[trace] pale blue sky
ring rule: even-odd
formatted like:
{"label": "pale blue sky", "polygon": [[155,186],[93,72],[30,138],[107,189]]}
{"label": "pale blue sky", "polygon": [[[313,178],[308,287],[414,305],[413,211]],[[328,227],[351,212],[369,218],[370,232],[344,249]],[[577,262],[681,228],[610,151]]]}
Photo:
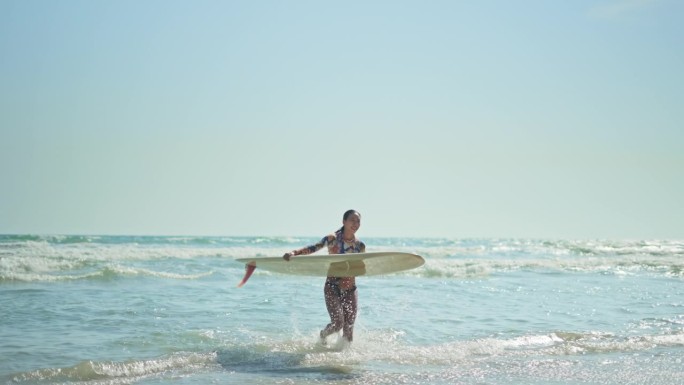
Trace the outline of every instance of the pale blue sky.
{"label": "pale blue sky", "polygon": [[353,207],[364,215],[360,236],[502,237],[651,239],[684,237],[684,2],[676,0],[474,1],[72,1],[0,0],[0,233],[322,236],[340,225],[342,212]]}

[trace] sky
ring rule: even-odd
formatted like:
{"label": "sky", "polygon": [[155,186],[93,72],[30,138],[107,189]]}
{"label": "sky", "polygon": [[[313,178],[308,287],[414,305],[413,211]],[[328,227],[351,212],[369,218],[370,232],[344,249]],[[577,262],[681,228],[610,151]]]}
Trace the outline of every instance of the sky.
{"label": "sky", "polygon": [[0,0],[0,234],[200,235],[215,236],[322,236],[341,226],[343,211],[354,208],[363,215],[359,237],[530,238],[599,239],[684,239],[684,2],[678,0],[468,1],[333,1]]}

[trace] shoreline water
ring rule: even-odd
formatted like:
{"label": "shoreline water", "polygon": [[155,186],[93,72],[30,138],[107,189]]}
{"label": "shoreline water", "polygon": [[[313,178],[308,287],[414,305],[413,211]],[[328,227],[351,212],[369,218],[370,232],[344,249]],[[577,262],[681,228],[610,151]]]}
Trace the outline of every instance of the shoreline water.
{"label": "shoreline water", "polygon": [[0,235],[0,306],[5,314],[0,321],[0,384],[82,383],[91,384],[203,384],[207,383],[268,384],[276,383],[300,385],[334,381],[340,384],[521,384],[684,384],[684,241],[602,241],[498,239],[363,238],[371,251],[412,251],[427,258],[424,267],[395,275],[359,278],[360,312],[353,345],[348,348],[324,349],[316,344],[318,330],[328,322],[322,298],[322,278],[286,276],[257,270],[245,288],[234,288],[245,270],[234,258],[254,256],[271,256],[318,239],[303,237],[208,237],[22,236]]}

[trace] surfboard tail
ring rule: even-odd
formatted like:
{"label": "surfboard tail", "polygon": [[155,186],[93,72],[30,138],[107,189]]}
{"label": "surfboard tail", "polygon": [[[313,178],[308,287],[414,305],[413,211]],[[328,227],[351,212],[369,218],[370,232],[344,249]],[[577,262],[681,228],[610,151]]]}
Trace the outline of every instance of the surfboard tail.
{"label": "surfboard tail", "polygon": [[244,286],[253,273],[256,268],[256,264],[252,263],[246,264],[245,267],[245,274],[243,278],[239,284],[236,286],[239,288],[243,286]]}

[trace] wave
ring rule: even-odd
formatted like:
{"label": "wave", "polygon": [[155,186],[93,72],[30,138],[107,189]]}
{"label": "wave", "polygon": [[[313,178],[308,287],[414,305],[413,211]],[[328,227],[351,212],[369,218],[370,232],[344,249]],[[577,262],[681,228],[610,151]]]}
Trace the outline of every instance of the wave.
{"label": "wave", "polygon": [[[125,275],[145,275],[146,273],[129,274],[119,271],[109,272],[105,269],[115,266],[140,269],[139,264],[145,264],[148,271],[175,270],[173,264],[187,264],[202,259],[209,270],[228,268],[235,272],[243,269],[243,265],[231,262],[236,258],[275,256],[282,252],[315,240],[303,238],[264,237],[148,237],[0,235],[0,281],[53,281],[83,279],[105,279]],[[427,258],[424,267],[399,274],[427,278],[465,278],[485,276],[497,272],[507,272],[519,270],[533,270],[547,272],[596,272],[604,274],[626,275],[648,273],[678,278],[684,277],[684,241],[592,241],[491,239],[487,240],[469,239],[460,240],[417,238],[396,239],[378,238],[367,241],[370,251],[396,251],[416,253]],[[170,272],[167,278],[174,278]]]}
{"label": "wave", "polygon": [[[480,373],[493,367],[503,371],[515,370],[520,363],[530,365],[540,361],[553,366],[569,364],[568,359],[579,358],[589,354],[606,356],[604,360],[596,360],[599,364],[595,367],[573,365],[595,379],[604,371],[607,360],[623,359],[637,356],[641,353],[669,349],[673,352],[684,346],[684,334],[631,336],[625,337],[596,332],[559,332],[503,338],[494,337],[470,340],[448,342],[432,345],[409,345],[402,339],[403,333],[394,330],[362,331],[350,347],[337,344],[331,347],[323,347],[316,342],[316,336],[298,336],[290,340],[271,340],[261,337],[258,343],[220,341],[220,337],[214,337],[217,349],[206,352],[177,352],[157,358],[119,362],[109,361],[84,361],[70,367],[37,369],[6,376],[3,382],[30,383],[81,382],[91,384],[124,384],[161,377],[194,375],[209,371],[227,371],[228,375],[243,373],[249,376],[256,375],[287,376],[315,373],[327,380],[357,380],[362,384],[371,377],[396,375],[407,380],[404,373],[379,373],[366,368],[370,366],[397,365],[405,367],[412,376],[423,376],[420,371],[427,367],[444,377],[455,364],[464,373]],[[682,359],[679,354],[660,355],[673,360],[671,370],[677,370],[676,361]],[[435,383],[428,380],[408,383]],[[439,377],[433,372],[432,379],[445,380]]]}
{"label": "wave", "polygon": [[349,363],[360,360],[376,360],[398,364],[407,363],[414,365],[449,365],[457,361],[471,361],[476,358],[489,357],[501,358],[571,356],[592,353],[600,354],[623,353],[634,353],[662,348],[684,347],[684,334],[621,337],[605,333],[565,332],[561,331],[547,334],[522,336],[509,338],[489,338],[461,341],[455,341],[437,345],[419,346],[408,346],[399,340],[380,338],[372,339],[348,356]]}
{"label": "wave", "polygon": [[[380,249],[394,249],[439,250],[464,254],[496,253],[500,254],[523,253],[548,253],[552,255],[585,254],[597,255],[610,254],[649,254],[654,255],[675,254],[684,255],[684,240],[572,240],[516,239],[461,239],[439,238],[362,238],[369,247]],[[224,247],[253,246],[278,247],[313,243],[321,237],[248,236],[239,237],[221,236],[121,236],[99,235],[64,235],[0,234],[0,245],[39,242],[55,245],[88,244],[121,245],[127,244],[140,246],[145,245],[155,246],[172,245],[176,246],[189,245],[200,246],[204,245]]]}
{"label": "wave", "polygon": [[[684,241],[625,241],[603,240],[590,241],[584,240],[558,240],[490,239],[474,240],[465,239],[459,240],[436,242],[416,242],[409,244],[403,244],[399,247],[406,249],[412,249],[425,253],[428,257],[440,258],[457,256],[470,257],[490,256],[495,257],[539,256],[555,257],[576,256],[647,256],[675,256],[684,257]],[[390,244],[379,246],[385,248],[391,248],[396,246]]]}
{"label": "wave", "polygon": [[542,357],[583,355],[589,353],[605,354],[618,353],[635,353],[663,348],[684,348],[684,330],[670,334],[620,336],[601,332],[574,332],[560,331],[511,337],[492,337],[468,340],[461,340],[429,345],[410,345],[405,340],[403,331],[393,330],[358,330],[355,334],[355,341],[351,346],[346,344],[340,336],[336,342],[333,337],[329,346],[321,346],[316,335],[298,335],[289,340],[271,340],[261,335],[257,344],[221,341],[221,336],[212,335],[216,342],[230,346],[218,350],[217,359],[222,366],[233,370],[254,371],[291,365],[310,366],[316,367],[334,364],[351,365],[358,363],[375,361],[398,364],[421,365],[450,365],[457,361],[469,361],[486,357],[506,358],[525,357]]}
{"label": "wave", "polygon": [[98,236],[76,235],[33,235],[31,234],[15,235],[0,234],[0,244],[27,242],[44,242],[54,244],[66,244],[89,243],[102,242],[107,240],[107,237]]}
{"label": "wave", "polygon": [[92,384],[127,384],[169,372],[193,373],[202,368],[216,362],[216,353],[179,353],[157,359],[143,360],[135,360],[124,362],[105,362],[85,361],[71,367],[41,369],[9,375],[7,379],[13,383],[40,383],[71,382],[80,381]]}
{"label": "wave", "polygon": [[5,271],[0,273],[0,282],[6,281],[25,282],[58,282],[84,280],[105,281],[113,280],[118,278],[140,276],[179,280],[194,280],[210,276],[215,273],[211,271],[194,274],[184,274],[146,269],[114,265],[110,265],[97,270],[85,272],[78,274],[56,273],[41,273],[29,271],[17,272],[19,271]]}
{"label": "wave", "polygon": [[587,256],[583,257],[550,258],[546,257],[537,258],[493,259],[482,259],[470,258],[466,259],[454,258],[439,258],[427,259],[425,264],[422,268],[405,272],[404,275],[429,278],[470,278],[487,276],[496,272],[527,271],[578,273],[595,273],[617,275],[628,275],[648,273],[677,278],[684,277],[684,261],[678,256],[657,257],[643,256],[639,257],[629,256],[595,257]]}
{"label": "wave", "polygon": [[119,245],[123,244],[140,245],[208,245],[225,246],[248,245],[261,245],[265,244],[282,245],[294,243],[310,242],[319,238],[301,237],[271,237],[255,236],[241,237],[219,236],[125,236],[99,235],[45,235],[23,234],[0,234],[0,244],[13,244],[31,242],[38,242],[55,245],[86,244],[96,244]]}

